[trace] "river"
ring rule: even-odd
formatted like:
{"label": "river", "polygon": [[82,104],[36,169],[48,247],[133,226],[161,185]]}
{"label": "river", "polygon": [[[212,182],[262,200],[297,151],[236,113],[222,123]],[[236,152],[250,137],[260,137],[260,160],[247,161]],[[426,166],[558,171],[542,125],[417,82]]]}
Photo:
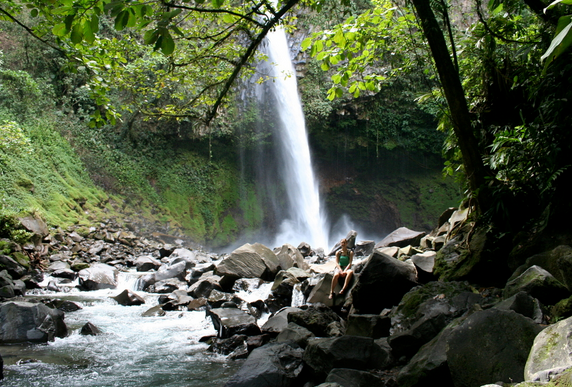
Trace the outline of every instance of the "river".
{"label": "river", "polygon": [[[0,346],[0,351],[5,363],[3,386],[25,387],[30,386],[150,386],[194,387],[205,386],[221,386],[238,370],[243,360],[230,361],[224,356],[207,352],[208,345],[199,341],[202,337],[216,334],[210,318],[205,318],[205,311],[169,311],[162,317],[141,317],[142,313],[158,303],[158,294],[138,292],[147,302],[140,306],[122,306],[109,297],[119,294],[124,288],[132,288],[140,272],[120,273],[120,285],[115,289],[82,292],[70,287],[70,292],[32,295],[27,298],[56,298],[72,301],[81,306],[81,310],[66,313],[65,320],[69,330],[69,335],[49,343],[24,346]],[[82,326],[89,321],[104,333],[96,336],[86,336],[79,333]],[[266,287],[258,291],[266,292],[270,289]],[[243,295],[257,298],[257,294]]]}

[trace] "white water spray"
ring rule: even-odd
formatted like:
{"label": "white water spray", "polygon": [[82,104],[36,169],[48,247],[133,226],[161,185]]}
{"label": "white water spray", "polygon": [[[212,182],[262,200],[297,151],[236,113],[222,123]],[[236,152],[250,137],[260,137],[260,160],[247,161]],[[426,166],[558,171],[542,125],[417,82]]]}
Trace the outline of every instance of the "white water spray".
{"label": "white water spray", "polygon": [[273,78],[272,88],[276,99],[278,116],[277,121],[277,129],[280,140],[280,151],[282,159],[280,169],[282,178],[287,191],[288,205],[288,218],[282,222],[275,244],[279,245],[289,243],[296,246],[303,241],[308,243],[313,247],[328,248],[328,227],[325,215],[321,207],[318,184],[315,179],[307,136],[304,116],[298,92],[296,78],[285,33],[280,26],[267,35],[268,44],[267,51],[268,60],[272,65],[270,71]]}

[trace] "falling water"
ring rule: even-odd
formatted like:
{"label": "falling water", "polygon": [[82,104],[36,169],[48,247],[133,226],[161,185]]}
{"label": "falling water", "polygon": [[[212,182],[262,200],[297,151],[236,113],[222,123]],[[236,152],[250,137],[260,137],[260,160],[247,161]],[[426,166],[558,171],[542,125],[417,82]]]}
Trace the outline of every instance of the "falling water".
{"label": "falling water", "polygon": [[328,247],[328,227],[326,218],[321,207],[318,185],[314,175],[303,112],[298,92],[296,78],[285,33],[282,28],[278,27],[267,35],[267,48],[268,62],[272,64],[269,70],[273,82],[267,82],[272,91],[276,105],[275,109],[277,113],[275,127],[279,141],[279,148],[280,160],[278,173],[286,188],[288,208],[279,230],[275,243],[279,245],[285,243],[296,245],[303,241],[307,242],[313,247]]}

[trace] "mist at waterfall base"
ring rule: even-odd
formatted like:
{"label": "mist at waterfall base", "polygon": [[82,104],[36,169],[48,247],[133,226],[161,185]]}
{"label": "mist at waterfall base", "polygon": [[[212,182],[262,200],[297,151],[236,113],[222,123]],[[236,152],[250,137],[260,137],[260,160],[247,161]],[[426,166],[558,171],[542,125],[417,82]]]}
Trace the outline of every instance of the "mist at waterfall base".
{"label": "mist at waterfall base", "polygon": [[[222,386],[242,365],[242,360],[230,361],[224,356],[208,352],[208,345],[199,341],[202,336],[217,335],[210,318],[206,318],[205,311],[168,311],[165,316],[141,317],[142,313],[158,303],[158,294],[136,291],[146,300],[145,304],[138,306],[122,306],[109,297],[119,295],[123,289],[134,290],[136,281],[142,272],[120,272],[118,288],[85,292],[72,288],[77,284],[77,280],[69,284],[69,292],[39,294],[31,297],[69,300],[81,306],[82,310],[66,313],[65,321],[69,331],[68,337],[58,338],[48,344],[0,346],[0,352],[4,360],[4,379],[0,385],[14,387],[43,386],[75,386],[120,387],[129,386],[147,387],[157,386],[186,387]],[[250,302],[267,297],[271,284],[266,284],[248,294],[236,294]],[[81,335],[79,330],[88,320],[103,332],[97,336]],[[51,280],[47,276],[44,282]]]}
{"label": "mist at waterfall base", "polygon": [[[251,169],[257,183],[257,191],[262,198],[260,205],[265,209],[266,223],[258,233],[242,237],[234,244],[224,249],[229,252],[246,242],[259,242],[271,248],[287,243],[297,247],[302,242],[306,242],[314,249],[322,247],[326,253],[351,230],[359,231],[347,214],[332,224],[328,219],[323,201],[320,196],[318,182],[315,176],[307,135],[304,115],[298,91],[295,70],[292,63],[291,50],[285,32],[279,27],[268,34],[262,48],[268,59],[258,64],[255,79],[262,78],[267,80],[254,86],[259,119],[255,128],[258,144],[247,151],[241,148],[241,160],[244,174],[247,164]],[[366,234],[359,234],[361,239],[367,238]]]}

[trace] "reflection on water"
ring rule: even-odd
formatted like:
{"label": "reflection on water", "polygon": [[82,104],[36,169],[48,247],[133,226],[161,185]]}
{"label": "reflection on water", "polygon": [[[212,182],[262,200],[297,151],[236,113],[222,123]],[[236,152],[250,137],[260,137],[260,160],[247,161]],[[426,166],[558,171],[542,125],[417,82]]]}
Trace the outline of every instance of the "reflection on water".
{"label": "reflection on water", "polygon": [[[220,386],[234,374],[241,365],[241,361],[228,361],[225,357],[206,352],[207,345],[198,341],[202,337],[216,334],[210,318],[206,319],[204,311],[172,311],[161,317],[141,317],[142,313],[158,303],[158,295],[138,292],[146,300],[146,304],[139,306],[121,306],[108,297],[118,295],[123,289],[114,289],[91,292],[74,292],[35,296],[39,298],[60,298],[78,303],[84,309],[66,313],[65,321],[70,331],[70,336],[47,344],[24,346],[0,346],[0,353],[4,360],[6,374],[1,386],[174,386]],[[79,331],[88,320],[104,333],[97,336],[80,336]]]}

